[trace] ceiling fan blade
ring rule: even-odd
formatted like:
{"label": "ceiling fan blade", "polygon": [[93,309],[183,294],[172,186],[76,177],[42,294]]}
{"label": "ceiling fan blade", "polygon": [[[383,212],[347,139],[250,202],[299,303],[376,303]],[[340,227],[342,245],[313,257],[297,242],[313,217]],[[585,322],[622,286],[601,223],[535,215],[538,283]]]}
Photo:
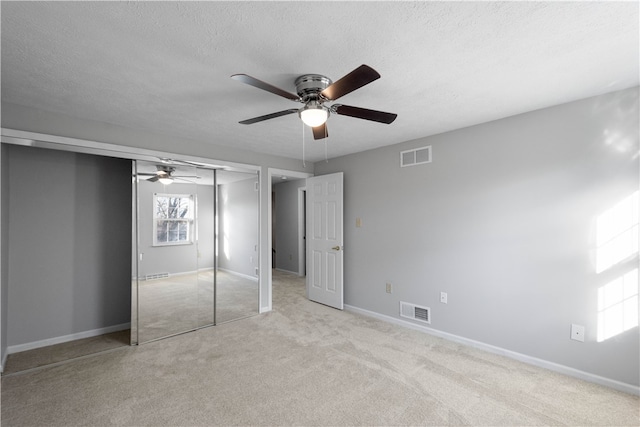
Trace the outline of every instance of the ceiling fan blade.
{"label": "ceiling fan blade", "polygon": [[344,115],[357,118],[388,124],[392,123],[397,118],[397,114],[362,108],[344,105],[333,105],[331,109],[334,112],[339,115]]}
{"label": "ceiling fan blade", "polygon": [[150,182],[155,182],[159,180],[160,176],[158,175],[154,175],[154,176],[146,180]]}
{"label": "ceiling fan blade", "polygon": [[299,101],[300,97],[296,95],[274,86],[250,76],[245,74],[235,74],[230,77],[235,80],[255,87],[272,93],[291,100],[295,101]]}
{"label": "ceiling fan blade", "polygon": [[363,64],[326,88],[320,93],[322,97],[326,98],[328,100],[335,100],[380,78],[380,74],[370,67]]}
{"label": "ceiling fan blade", "polygon": [[199,176],[187,176],[175,175],[171,175],[172,178],[182,178],[197,179],[201,179],[201,177]]}
{"label": "ceiling fan blade", "polygon": [[156,173],[150,173],[142,172],[138,172],[137,175],[140,176],[155,176],[158,174]]}
{"label": "ceiling fan blade", "polygon": [[314,139],[317,140],[322,139],[328,137],[328,133],[326,123],[322,124],[322,125],[315,127],[312,128],[313,132]]}
{"label": "ceiling fan blade", "polygon": [[245,120],[238,122],[241,124],[251,124],[259,122],[266,120],[271,119],[290,114],[299,112],[298,111],[298,109],[288,109],[290,110],[286,110],[257,117]]}

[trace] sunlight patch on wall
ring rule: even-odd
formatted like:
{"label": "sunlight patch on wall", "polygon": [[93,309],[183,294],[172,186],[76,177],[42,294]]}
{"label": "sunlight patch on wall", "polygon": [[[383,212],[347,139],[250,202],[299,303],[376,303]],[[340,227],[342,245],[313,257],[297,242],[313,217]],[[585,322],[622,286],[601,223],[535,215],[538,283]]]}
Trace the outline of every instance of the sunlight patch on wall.
{"label": "sunlight patch on wall", "polygon": [[[596,243],[596,273],[601,273],[606,271],[626,260],[632,259],[638,255],[639,212],[638,205],[638,190],[602,214],[597,218]],[[638,327],[638,289],[638,268],[636,267],[606,284],[598,289],[597,341],[601,342],[633,328]]]}
{"label": "sunlight patch on wall", "polygon": [[597,219],[597,227],[596,242],[597,246],[596,257],[596,273],[601,273],[616,264],[638,253],[638,235],[639,231],[638,224],[638,193],[637,191],[620,202],[613,207],[602,214]]}
{"label": "sunlight patch on wall", "polygon": [[632,136],[633,134],[628,132],[624,132],[619,130],[615,130],[605,129],[603,132],[604,141],[606,145],[612,147],[617,151],[621,153],[625,153],[630,151],[636,146],[636,142]]}
{"label": "sunlight patch on wall", "polygon": [[628,330],[638,326],[638,269],[634,269],[623,276],[618,278],[604,286],[598,289],[598,312],[597,341],[601,342]]}

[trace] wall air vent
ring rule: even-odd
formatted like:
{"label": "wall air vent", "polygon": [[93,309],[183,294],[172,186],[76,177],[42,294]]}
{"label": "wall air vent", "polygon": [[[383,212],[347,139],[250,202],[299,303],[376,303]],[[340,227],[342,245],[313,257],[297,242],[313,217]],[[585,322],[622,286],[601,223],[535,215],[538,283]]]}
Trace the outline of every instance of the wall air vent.
{"label": "wall air vent", "polygon": [[400,154],[400,163],[401,167],[413,166],[421,164],[431,163],[432,159],[431,151],[431,146],[424,147],[403,151]]}
{"label": "wall air vent", "polygon": [[145,275],[142,280],[152,280],[157,279],[168,278],[169,277],[169,273],[158,273],[154,274]]}
{"label": "wall air vent", "polygon": [[400,316],[425,323],[430,323],[430,307],[424,307],[409,303],[405,302],[400,302]]}

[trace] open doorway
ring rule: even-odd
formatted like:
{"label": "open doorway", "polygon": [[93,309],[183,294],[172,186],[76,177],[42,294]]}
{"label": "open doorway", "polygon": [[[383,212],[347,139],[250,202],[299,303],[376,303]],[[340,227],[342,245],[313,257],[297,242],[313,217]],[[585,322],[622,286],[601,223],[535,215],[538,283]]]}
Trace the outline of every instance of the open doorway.
{"label": "open doorway", "polygon": [[269,309],[271,309],[272,291],[274,271],[284,274],[292,274],[303,278],[306,274],[306,179],[313,175],[309,173],[275,169],[268,169],[269,188],[270,192],[268,213],[270,217],[268,222],[269,226],[269,240],[271,244],[269,264],[272,268],[269,275]]}
{"label": "open doorway", "polygon": [[297,274],[299,276],[305,276],[306,268],[306,243],[306,229],[305,225],[306,211],[305,201],[306,195],[306,179],[290,179],[283,175],[286,178],[278,177],[272,181],[272,258],[272,268],[280,271]]}

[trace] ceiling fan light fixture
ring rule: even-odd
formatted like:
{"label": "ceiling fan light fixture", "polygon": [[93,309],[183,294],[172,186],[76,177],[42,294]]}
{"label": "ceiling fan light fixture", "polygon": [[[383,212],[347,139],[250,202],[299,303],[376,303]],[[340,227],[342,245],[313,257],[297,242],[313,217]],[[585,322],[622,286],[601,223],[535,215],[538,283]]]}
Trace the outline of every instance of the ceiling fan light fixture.
{"label": "ceiling fan light fixture", "polygon": [[314,101],[309,102],[309,103],[299,110],[299,115],[302,121],[308,126],[313,128],[319,126],[323,125],[327,121],[329,114],[329,109]]}
{"label": "ceiling fan light fixture", "polygon": [[158,179],[159,182],[165,185],[168,185],[173,183],[173,178],[169,176],[165,176]]}
{"label": "ceiling fan light fixture", "polygon": [[334,104],[329,107],[322,105],[326,102],[332,102],[380,78],[380,74],[368,65],[363,64],[335,82],[325,76],[317,74],[304,74],[295,79],[296,94],[289,92],[245,74],[233,74],[231,78],[242,83],[246,84],[292,101],[304,103],[304,108],[292,108],[240,121],[239,124],[248,125],[292,114],[297,113],[305,125],[313,128],[313,138],[316,140],[328,138],[326,122],[330,114],[334,114],[372,121],[385,124],[390,124],[396,119],[397,114],[338,104]]}

